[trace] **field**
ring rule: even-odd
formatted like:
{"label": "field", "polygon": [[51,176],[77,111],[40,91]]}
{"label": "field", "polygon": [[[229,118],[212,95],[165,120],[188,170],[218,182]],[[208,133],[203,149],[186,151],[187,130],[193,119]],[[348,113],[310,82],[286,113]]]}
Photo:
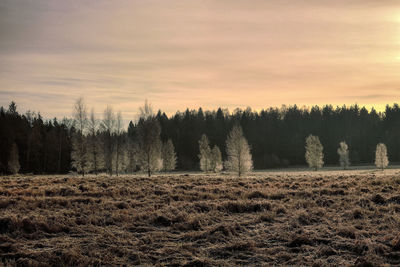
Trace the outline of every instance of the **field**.
{"label": "field", "polygon": [[0,265],[13,266],[45,266],[156,265],[181,266],[284,265],[325,266],[352,265],[363,266],[400,265],[400,169],[383,171],[365,170],[310,172],[255,172],[240,178],[225,174],[203,174],[197,173],[156,175],[150,178],[139,175],[116,177],[37,176],[0,177]]}

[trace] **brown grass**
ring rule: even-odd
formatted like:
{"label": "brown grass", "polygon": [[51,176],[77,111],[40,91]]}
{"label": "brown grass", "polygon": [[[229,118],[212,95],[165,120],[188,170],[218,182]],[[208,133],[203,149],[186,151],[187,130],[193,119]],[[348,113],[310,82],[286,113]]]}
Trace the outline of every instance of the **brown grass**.
{"label": "brown grass", "polygon": [[63,266],[142,265],[192,266],[277,265],[331,266],[344,265],[367,266],[400,265],[400,188],[399,171],[393,170],[383,172],[360,171],[330,172],[254,173],[240,179],[228,175],[188,174],[162,175],[150,178],[140,175],[117,177],[28,176],[0,177],[0,265],[13,266]]}

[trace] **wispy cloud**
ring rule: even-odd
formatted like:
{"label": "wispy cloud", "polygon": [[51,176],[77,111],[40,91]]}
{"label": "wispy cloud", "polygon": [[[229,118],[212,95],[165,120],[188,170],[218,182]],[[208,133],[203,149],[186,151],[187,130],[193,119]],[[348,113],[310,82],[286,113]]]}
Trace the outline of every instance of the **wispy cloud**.
{"label": "wispy cloud", "polygon": [[286,104],[308,105],[319,104],[353,104],[382,105],[387,102],[394,102],[400,98],[398,70],[400,66],[399,14],[400,6],[397,1],[388,0],[376,1],[352,0],[324,1],[316,0],[297,2],[281,0],[268,1],[254,0],[248,1],[208,0],[202,1],[152,0],[146,1],[100,0],[67,1],[27,0],[2,0],[0,4],[0,92],[0,105],[7,105],[12,99],[25,109],[40,110],[49,117],[70,115],[74,100],[81,95],[100,114],[107,104],[124,111],[127,116],[133,116],[146,98],[155,106],[171,114],[177,110],[202,107],[211,109],[221,106],[231,109],[250,106],[257,109]]}

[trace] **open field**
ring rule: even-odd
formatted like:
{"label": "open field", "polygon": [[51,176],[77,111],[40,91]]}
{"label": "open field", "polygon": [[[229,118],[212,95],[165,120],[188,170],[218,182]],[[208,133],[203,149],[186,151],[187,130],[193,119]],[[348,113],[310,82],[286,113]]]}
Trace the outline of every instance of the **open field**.
{"label": "open field", "polygon": [[133,265],[210,266],[253,265],[293,265],[318,266],[357,265],[361,266],[400,265],[400,170],[393,169],[384,171],[361,170],[318,172],[257,172],[238,178],[224,174],[181,174],[161,175],[148,178],[140,175],[117,177],[30,176],[0,177],[0,265],[67,266]]}

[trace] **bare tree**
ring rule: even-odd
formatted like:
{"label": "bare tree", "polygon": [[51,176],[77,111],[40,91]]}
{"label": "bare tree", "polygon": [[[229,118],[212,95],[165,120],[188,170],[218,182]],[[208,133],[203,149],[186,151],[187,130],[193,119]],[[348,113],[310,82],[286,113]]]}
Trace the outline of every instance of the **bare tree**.
{"label": "bare tree", "polygon": [[215,172],[217,172],[221,171],[223,167],[222,162],[222,158],[220,150],[218,147],[218,146],[215,145],[211,151],[211,170]]}
{"label": "bare tree", "polygon": [[146,100],[144,106],[139,108],[140,114],[138,125],[139,151],[139,162],[141,170],[145,170],[150,178],[152,173],[161,170],[162,166],[161,151],[161,144],[160,135],[161,129],[158,121],[153,112],[150,104]]}
{"label": "bare tree", "polygon": [[337,152],[339,155],[339,161],[342,168],[343,166],[343,169],[347,169],[350,164],[349,157],[349,153],[348,146],[345,141],[341,141],[343,142],[340,142],[340,146],[337,151]]}
{"label": "bare tree", "polygon": [[382,171],[388,166],[389,162],[387,154],[387,149],[385,144],[381,143],[379,143],[376,148],[375,164],[377,167],[382,169]]}
{"label": "bare tree", "polygon": [[118,177],[120,169],[120,168],[123,164],[125,160],[125,151],[122,146],[123,144],[123,124],[122,115],[120,111],[117,114],[116,122],[115,135],[115,172]]}
{"label": "bare tree", "polygon": [[72,150],[71,155],[72,161],[72,165],[80,174],[81,172],[83,177],[88,170],[87,141],[85,135],[86,135],[88,119],[87,116],[87,111],[86,106],[82,97],[76,100],[74,108],[74,126],[76,130],[73,135],[72,142]]}
{"label": "bare tree", "polygon": [[239,125],[235,125],[232,129],[228,136],[226,143],[227,160],[225,164],[226,169],[232,171],[237,172],[239,177],[244,173],[252,170],[253,166],[252,157],[250,152],[250,148],[246,139],[243,135],[242,129]]}
{"label": "bare tree", "polygon": [[101,127],[103,134],[103,143],[104,147],[103,151],[104,159],[104,164],[106,169],[111,176],[113,172],[113,162],[114,144],[113,135],[115,131],[115,127],[116,123],[115,116],[112,107],[108,106],[107,107],[104,112],[104,116],[102,121],[101,123]]}
{"label": "bare tree", "polygon": [[103,159],[101,151],[101,143],[98,135],[99,127],[99,122],[95,117],[94,110],[92,107],[91,111],[90,116],[88,123],[88,142],[89,158],[90,168],[96,175],[98,174],[98,170],[102,168],[103,164]]}
{"label": "bare tree", "polygon": [[167,139],[169,140],[167,142],[163,143],[162,148],[162,155],[163,171],[165,172],[174,170],[176,167],[177,156],[176,155],[174,146],[171,139]]}
{"label": "bare tree", "polygon": [[20,169],[19,156],[18,148],[15,142],[12,145],[8,162],[8,169],[12,174],[16,174],[18,173]]}
{"label": "bare tree", "polygon": [[200,152],[198,156],[200,160],[200,169],[205,172],[209,172],[211,169],[211,150],[210,148],[208,139],[206,135],[204,133],[199,141],[199,152]]}
{"label": "bare tree", "polygon": [[315,171],[322,167],[324,163],[323,160],[324,155],[323,154],[323,147],[319,140],[318,136],[309,135],[306,139],[306,150],[305,157],[308,164],[310,168],[314,168]]}
{"label": "bare tree", "polygon": [[138,163],[138,159],[137,155],[139,150],[138,147],[137,143],[132,140],[133,139],[128,138],[127,145],[127,150],[126,154],[127,158],[127,170],[129,173],[133,173],[136,169],[136,167]]}

